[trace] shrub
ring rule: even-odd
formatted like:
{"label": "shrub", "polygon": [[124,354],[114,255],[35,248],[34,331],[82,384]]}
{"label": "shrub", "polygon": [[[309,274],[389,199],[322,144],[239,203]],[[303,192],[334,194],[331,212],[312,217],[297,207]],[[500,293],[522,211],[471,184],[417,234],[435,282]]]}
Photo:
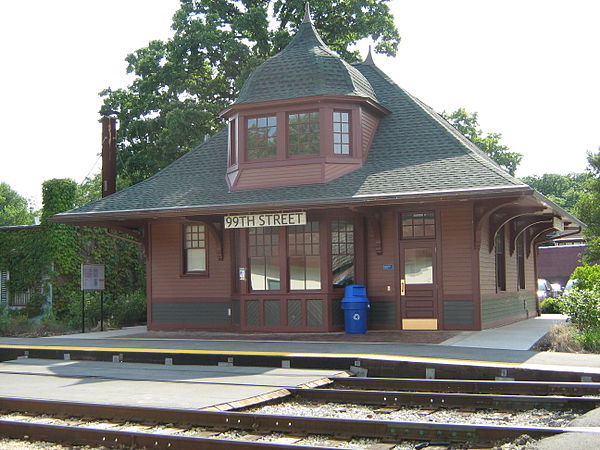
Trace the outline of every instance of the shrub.
{"label": "shrub", "polygon": [[573,272],[570,278],[578,280],[575,286],[576,289],[585,290],[592,290],[600,287],[600,265],[597,264],[593,265],[587,265],[576,268]]}
{"label": "shrub", "polygon": [[146,316],[147,306],[145,293],[139,292],[135,292],[128,295],[124,295],[118,298],[118,303],[114,305],[115,309],[113,315],[113,319],[116,326],[134,325],[142,323],[146,323]]}
{"label": "shrub", "polygon": [[23,311],[28,318],[34,318],[42,315],[43,311],[44,304],[46,303],[46,297],[42,293],[38,292],[32,293],[28,302]]}
{"label": "shrub", "polygon": [[589,352],[600,353],[600,328],[593,329],[589,329],[581,332],[576,336],[576,340],[580,343],[584,350]]}
{"label": "shrub", "polygon": [[562,313],[562,304],[561,299],[548,297],[542,301],[540,305],[542,313],[547,314],[558,314]]}
{"label": "shrub", "polygon": [[593,290],[574,289],[562,296],[560,300],[562,304],[562,312],[570,316],[571,320],[576,326],[579,331],[584,332],[589,330],[600,329],[600,287]]}

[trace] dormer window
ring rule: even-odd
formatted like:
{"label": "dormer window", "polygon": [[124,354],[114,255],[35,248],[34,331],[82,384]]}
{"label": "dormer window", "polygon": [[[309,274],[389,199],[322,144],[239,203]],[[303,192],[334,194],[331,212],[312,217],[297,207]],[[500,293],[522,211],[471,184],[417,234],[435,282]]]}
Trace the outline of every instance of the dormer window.
{"label": "dormer window", "polygon": [[252,159],[275,158],[277,153],[277,120],[276,116],[267,116],[263,117],[247,118],[247,126],[246,155],[248,159]]}
{"label": "dormer window", "polygon": [[333,136],[334,154],[339,155],[350,155],[350,112],[334,111],[333,114]]}
{"label": "dormer window", "polygon": [[288,114],[288,155],[311,155],[320,153],[320,132],[319,111],[308,112]]}

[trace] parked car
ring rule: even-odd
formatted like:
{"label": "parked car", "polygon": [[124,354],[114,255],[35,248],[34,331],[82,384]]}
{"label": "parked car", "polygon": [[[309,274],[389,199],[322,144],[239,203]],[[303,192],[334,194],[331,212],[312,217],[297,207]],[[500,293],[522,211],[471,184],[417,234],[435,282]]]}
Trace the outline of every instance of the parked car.
{"label": "parked car", "polygon": [[563,289],[563,287],[558,283],[551,283],[552,293],[552,297],[556,298],[562,295]]}
{"label": "parked car", "polygon": [[549,297],[552,297],[553,291],[552,293],[552,288],[549,282],[545,279],[538,279],[537,296],[539,300],[543,300]]}
{"label": "parked car", "polygon": [[578,280],[579,279],[569,279],[567,282],[563,291],[563,295],[568,293],[568,292],[574,288]]}

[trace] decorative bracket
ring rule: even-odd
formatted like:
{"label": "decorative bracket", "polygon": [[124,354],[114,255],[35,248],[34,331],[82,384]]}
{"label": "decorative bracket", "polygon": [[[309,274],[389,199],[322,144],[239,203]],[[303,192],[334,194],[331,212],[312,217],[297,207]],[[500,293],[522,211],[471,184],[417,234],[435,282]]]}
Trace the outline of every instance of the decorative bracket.
{"label": "decorative bracket", "polygon": [[521,207],[519,208],[514,208],[498,214],[494,216],[490,219],[489,236],[489,243],[488,250],[490,254],[493,251],[495,243],[495,239],[498,232],[501,228],[512,220],[523,216],[534,215],[544,210],[544,207]]}

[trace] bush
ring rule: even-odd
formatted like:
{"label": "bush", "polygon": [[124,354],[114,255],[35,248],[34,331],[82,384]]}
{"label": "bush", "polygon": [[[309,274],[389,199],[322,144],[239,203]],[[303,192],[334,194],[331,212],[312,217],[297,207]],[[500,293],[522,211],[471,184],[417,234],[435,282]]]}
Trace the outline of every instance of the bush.
{"label": "bush", "polygon": [[600,288],[592,290],[584,290],[576,288],[561,296],[562,312],[570,316],[571,320],[576,326],[579,331],[584,332],[589,330],[600,329]]}
{"label": "bush", "polygon": [[600,353],[600,327],[595,329],[589,329],[579,333],[576,337],[576,340],[580,343],[584,350],[589,352]]}
{"label": "bush", "polygon": [[113,313],[112,318],[116,326],[136,325],[146,323],[146,316],[147,306],[145,293],[139,292],[135,292],[131,294],[119,297]]}
{"label": "bush", "polygon": [[562,314],[562,303],[560,299],[548,297],[542,301],[540,305],[542,313],[547,314]]}
{"label": "bush", "polygon": [[570,278],[579,280],[575,285],[575,289],[586,290],[600,289],[600,265],[596,264],[597,265],[587,265],[576,268],[573,272]]}
{"label": "bush", "polygon": [[23,311],[28,318],[34,318],[42,315],[43,311],[44,304],[46,303],[46,297],[42,293],[38,292],[32,293],[28,302]]}

